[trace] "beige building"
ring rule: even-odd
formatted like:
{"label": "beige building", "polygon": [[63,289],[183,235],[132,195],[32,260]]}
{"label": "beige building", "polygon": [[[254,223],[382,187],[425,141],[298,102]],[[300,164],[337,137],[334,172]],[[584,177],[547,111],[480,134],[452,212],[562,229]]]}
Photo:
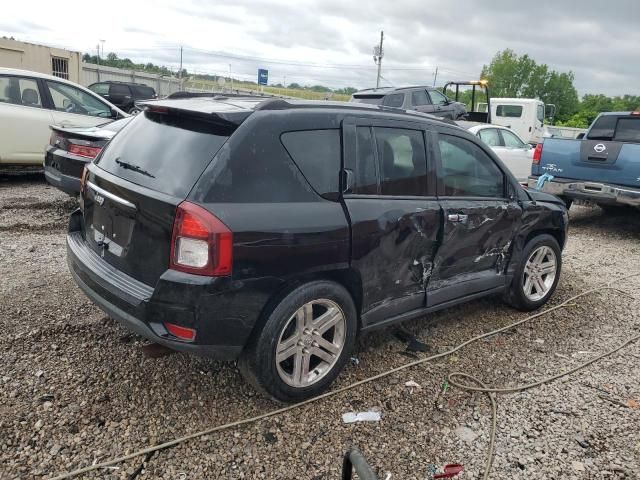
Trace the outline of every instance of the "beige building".
{"label": "beige building", "polygon": [[80,53],[67,50],[8,39],[4,37],[0,39],[0,67],[13,68],[34,71],[46,74],[57,76],[77,83],[81,83],[81,76],[82,66]]}

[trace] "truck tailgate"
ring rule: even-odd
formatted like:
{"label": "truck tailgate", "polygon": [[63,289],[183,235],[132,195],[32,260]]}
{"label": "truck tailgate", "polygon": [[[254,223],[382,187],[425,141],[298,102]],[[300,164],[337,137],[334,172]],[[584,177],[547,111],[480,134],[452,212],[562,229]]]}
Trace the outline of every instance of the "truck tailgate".
{"label": "truck tailgate", "polygon": [[617,142],[613,141],[560,139],[551,138],[544,141],[541,158],[539,164],[532,167],[532,175],[539,175],[548,173],[556,177],[633,187],[640,187],[640,144]]}

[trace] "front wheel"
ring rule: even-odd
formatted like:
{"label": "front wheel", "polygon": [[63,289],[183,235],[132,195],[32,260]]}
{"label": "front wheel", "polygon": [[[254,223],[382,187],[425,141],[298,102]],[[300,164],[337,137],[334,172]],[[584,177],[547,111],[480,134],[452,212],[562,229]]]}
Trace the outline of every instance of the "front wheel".
{"label": "front wheel", "polygon": [[239,360],[239,367],[242,374],[254,387],[279,401],[296,402],[315,396],[325,391],[343,368],[355,343],[357,324],[356,308],[350,295],[341,285],[327,281],[315,281],[300,286],[285,296],[266,317],[266,321],[261,330],[256,332]]}
{"label": "front wheel", "polygon": [[533,238],[525,245],[520,262],[516,271],[507,295],[507,302],[519,310],[530,311],[539,308],[547,302],[555,290],[560,277],[562,261],[561,250],[557,241],[552,235],[542,234]]}

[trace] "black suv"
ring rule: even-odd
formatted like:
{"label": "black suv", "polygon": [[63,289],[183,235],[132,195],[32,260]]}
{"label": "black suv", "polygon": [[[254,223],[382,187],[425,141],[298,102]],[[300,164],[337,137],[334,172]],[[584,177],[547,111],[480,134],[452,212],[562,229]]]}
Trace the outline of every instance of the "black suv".
{"label": "black suv", "polygon": [[128,113],[133,114],[138,113],[139,109],[135,104],[136,101],[152,99],[158,98],[156,92],[153,88],[143,84],[130,83],[115,81],[105,81],[92,84],[88,88],[97,94],[101,96]]}
{"label": "black suv", "polygon": [[67,240],[69,269],[80,288],[104,311],[140,335],[171,348],[239,362],[242,373],[255,387],[282,401],[297,401],[323,392],[346,364],[358,334],[486,295],[502,294],[509,303],[523,310],[537,309],[551,297],[559,278],[568,219],[564,203],[552,195],[524,190],[490,149],[467,131],[426,115],[359,104],[216,97],[146,102],[145,110],[117,133],[83,175],[79,210],[71,215]]}
{"label": "black suv", "polygon": [[388,87],[375,89],[368,89],[357,92],[352,95],[351,102],[364,103],[417,111],[452,120],[456,120],[464,118],[467,113],[465,105],[450,99],[433,87],[421,86],[412,86],[414,87],[392,88]]}

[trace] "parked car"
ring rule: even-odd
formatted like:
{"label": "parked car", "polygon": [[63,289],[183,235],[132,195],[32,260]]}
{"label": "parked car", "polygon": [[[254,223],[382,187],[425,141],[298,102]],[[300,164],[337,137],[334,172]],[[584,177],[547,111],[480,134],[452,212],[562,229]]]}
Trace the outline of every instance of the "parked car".
{"label": "parked car", "polygon": [[130,114],[138,113],[140,110],[135,104],[136,101],[158,98],[156,92],[152,87],[142,84],[117,81],[106,81],[90,84],[88,88]]}
{"label": "parked car", "polygon": [[630,206],[640,207],[640,112],[609,112],[600,114],[594,121],[583,138],[575,139],[549,138],[537,145],[533,160],[532,173],[528,181],[530,187],[535,187],[541,176],[548,174],[541,190],[563,198],[568,208],[575,200],[584,203],[596,204],[606,209],[611,207]]}
{"label": "parked car", "polygon": [[59,189],[71,195],[77,195],[80,191],[80,178],[85,165],[94,160],[108,141],[122,128],[129,123],[132,117],[127,117],[122,119],[92,127],[63,127],[55,125],[50,126],[52,131],[49,144],[46,150],[44,166],[44,172],[47,182]]}
{"label": "parked car", "polygon": [[90,126],[104,123],[108,120],[125,117],[127,114],[84,87],[58,77],[22,70],[0,68],[0,145],[0,165],[43,165],[44,151],[50,134],[49,125],[56,124],[63,126]]}
{"label": "parked car", "polygon": [[568,219],[564,203],[552,195],[526,191],[485,144],[463,129],[427,115],[351,103],[220,97],[153,101],[109,142],[83,175],[79,209],[72,214],[67,239],[69,269],[78,286],[105,312],[142,336],[170,348],[230,360],[238,359],[241,372],[256,388],[281,401],[298,401],[324,391],[346,364],[358,334],[487,295],[502,294],[515,308],[536,310],[550,298],[559,280]]}
{"label": "parked car", "polygon": [[464,104],[452,101],[439,91],[432,87],[424,86],[416,86],[414,87],[392,88],[390,87],[364,90],[354,93],[351,98],[351,102],[372,104],[409,110],[414,110],[453,120],[457,120],[466,114],[466,109]]}
{"label": "parked car", "polygon": [[527,184],[529,175],[530,175],[534,149],[530,144],[526,143],[512,130],[508,128],[489,124],[479,124],[467,122],[458,122],[458,125],[468,129],[469,132],[477,136],[492,149],[521,184]]}

